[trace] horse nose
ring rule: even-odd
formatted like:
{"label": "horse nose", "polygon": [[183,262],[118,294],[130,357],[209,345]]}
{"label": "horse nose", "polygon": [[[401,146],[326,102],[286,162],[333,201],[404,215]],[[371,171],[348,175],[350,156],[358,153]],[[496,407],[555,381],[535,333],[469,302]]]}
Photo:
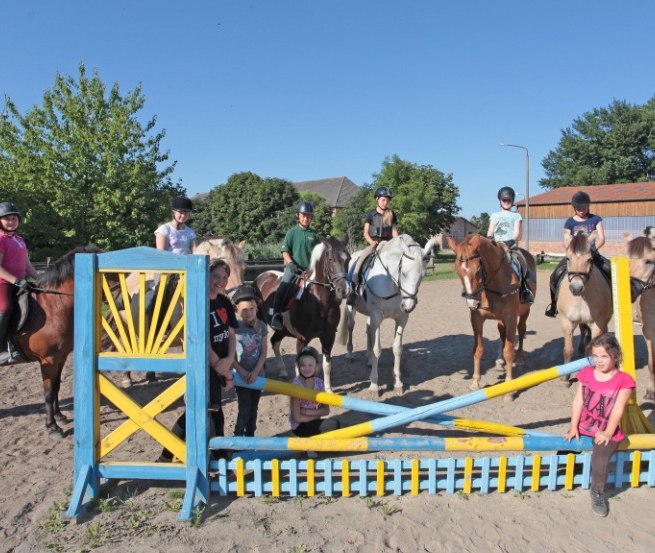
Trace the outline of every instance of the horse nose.
{"label": "horse nose", "polygon": [[402,302],[401,306],[403,310],[404,311],[409,314],[413,311],[416,306],[417,302],[413,299],[409,299]]}
{"label": "horse nose", "polygon": [[480,302],[476,299],[467,299],[467,304],[470,310],[477,310],[479,307]]}
{"label": "horse nose", "polygon": [[584,289],[584,285],[583,285],[579,282],[571,282],[569,286],[570,292],[575,296],[580,296]]}

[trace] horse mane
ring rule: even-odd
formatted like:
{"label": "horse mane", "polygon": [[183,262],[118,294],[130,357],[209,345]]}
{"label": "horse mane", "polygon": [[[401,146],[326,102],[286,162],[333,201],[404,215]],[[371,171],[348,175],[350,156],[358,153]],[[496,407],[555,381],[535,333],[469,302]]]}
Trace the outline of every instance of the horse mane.
{"label": "horse mane", "polygon": [[627,247],[628,258],[643,258],[649,253],[653,251],[653,245],[650,239],[646,236],[640,236],[635,238],[628,242]]}
{"label": "horse mane", "polygon": [[328,243],[330,239],[327,240],[321,237],[320,236],[320,241],[316,244],[312,250],[308,270],[311,274],[315,274],[315,270],[318,263],[324,253]]}
{"label": "horse mane", "polygon": [[46,269],[36,283],[37,287],[61,287],[65,281],[74,278],[74,267],[75,255],[78,253],[102,253],[103,250],[93,244],[88,246],[78,246],[65,254],[56,260],[50,265]]}
{"label": "horse mane", "polygon": [[199,244],[195,251],[196,254],[205,254],[212,258],[221,257],[225,259],[230,266],[244,265],[243,252],[239,246],[230,239],[225,237],[219,237],[206,240]]}
{"label": "horse mane", "polygon": [[582,231],[578,231],[569,244],[569,248],[572,253],[576,255],[582,255],[588,253],[590,250],[590,246],[588,238],[586,234]]}

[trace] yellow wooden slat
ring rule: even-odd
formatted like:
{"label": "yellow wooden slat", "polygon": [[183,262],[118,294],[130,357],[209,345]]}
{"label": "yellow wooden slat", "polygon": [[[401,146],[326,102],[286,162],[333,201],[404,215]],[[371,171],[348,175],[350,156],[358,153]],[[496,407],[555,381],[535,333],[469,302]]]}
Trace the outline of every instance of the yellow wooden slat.
{"label": "yellow wooden slat", "polygon": [[[116,326],[122,341],[124,351],[128,353],[132,352],[122,318],[120,316],[113,297],[109,288],[107,280],[103,278],[102,286],[108,306],[116,324]],[[119,274],[119,280],[123,276],[123,280],[125,276]],[[123,303],[125,303],[125,299],[123,297]]]}
{"label": "yellow wooden slat", "polygon": [[281,488],[280,483],[280,463],[279,459],[273,459],[271,462],[271,472],[272,494],[275,497],[279,497]]}
{"label": "yellow wooden slat", "polygon": [[541,455],[536,454],[533,456],[533,460],[531,490],[537,492],[540,488],[540,475]]}
{"label": "yellow wooden slat", "polygon": [[575,465],[575,454],[571,453],[568,454],[566,459],[565,478],[565,484],[564,486],[566,490],[572,490],[573,488],[574,473]]}
{"label": "yellow wooden slat", "polygon": [[348,461],[344,460],[342,463],[342,494],[345,498],[350,495],[350,466]]}
{"label": "yellow wooden slat", "polygon": [[123,296],[124,312],[129,334],[131,350],[133,352],[138,351],[137,341],[133,315],[131,307],[130,297],[127,285],[125,273],[120,273],[119,278],[121,288],[121,292]]}
{"label": "yellow wooden slat", "polygon": [[376,464],[376,496],[383,496],[385,493],[385,465],[383,460],[379,459]]}
{"label": "yellow wooden slat", "polygon": [[237,490],[237,496],[245,496],[245,461],[241,458],[237,458],[235,461],[235,466]]}
{"label": "yellow wooden slat", "polygon": [[464,465],[463,492],[467,495],[471,493],[472,489],[472,482],[473,478],[472,474],[473,470],[473,458],[469,456],[465,458]]}
{"label": "yellow wooden slat", "polygon": [[119,353],[126,353],[124,348],[123,343],[120,339],[114,332],[110,325],[105,318],[101,318],[101,323],[102,327],[106,333],[113,345]]}
{"label": "yellow wooden slat", "polygon": [[[182,397],[186,390],[186,376],[183,376],[175,382],[149,403],[143,407],[143,411],[150,417],[155,417],[162,412],[177,400]],[[141,428],[133,420],[127,420],[102,439],[100,446],[101,457],[102,458]],[[161,443],[167,447],[169,445]]]}
{"label": "yellow wooden slat", "polygon": [[158,319],[159,313],[163,300],[164,293],[168,276],[166,273],[162,273],[160,279],[158,291],[153,308],[153,312],[149,327],[148,338],[146,346],[146,353],[151,353],[153,348],[153,341],[157,325],[152,323]]}
{"label": "yellow wooden slat", "polygon": [[172,454],[186,464],[186,449],[185,442],[175,435],[158,421],[147,413],[122,390],[102,374],[98,374],[98,388],[101,394],[104,396],[137,425],[172,452]]}
{"label": "yellow wooden slat", "polygon": [[315,463],[313,459],[307,459],[307,494],[309,498],[315,495]]}
{"label": "yellow wooden slat", "polygon": [[415,496],[419,494],[420,490],[420,485],[419,487],[420,479],[420,467],[418,459],[412,459],[411,464],[411,477],[410,494]]}
{"label": "yellow wooden slat", "polygon": [[498,493],[506,493],[507,470],[508,460],[506,456],[499,456],[498,479]]}
{"label": "yellow wooden slat", "polygon": [[641,463],[641,451],[633,451],[633,456],[631,474],[631,479],[630,483],[631,487],[638,487],[640,483],[639,481],[640,477]]}
{"label": "yellow wooden slat", "polygon": [[[158,353],[165,351],[164,344],[162,344],[163,338],[170,325],[171,320],[181,295],[181,291],[184,285],[184,279],[180,276],[177,285],[167,309],[163,320],[153,346],[156,348]],[[163,306],[159,303],[154,306],[153,321],[157,321],[159,312]],[[184,317],[181,317],[182,325],[184,322]],[[158,303],[160,300],[160,296],[158,296]]]}
{"label": "yellow wooden slat", "polygon": [[139,313],[139,336],[138,353],[145,353],[145,328],[146,322],[145,307],[146,295],[145,288],[146,278],[145,272],[139,272],[139,305],[138,309]]}

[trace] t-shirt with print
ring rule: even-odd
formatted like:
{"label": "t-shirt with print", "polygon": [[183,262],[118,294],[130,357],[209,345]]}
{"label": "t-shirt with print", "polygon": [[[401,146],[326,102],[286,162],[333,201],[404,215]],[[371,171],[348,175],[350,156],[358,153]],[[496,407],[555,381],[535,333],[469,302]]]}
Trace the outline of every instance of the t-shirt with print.
{"label": "t-shirt with print", "polygon": [[[595,378],[593,365],[584,368],[578,373],[577,378],[582,387],[583,401],[583,406],[578,427],[580,434],[593,437],[599,432],[606,429],[610,415],[620,391],[624,389],[635,389],[634,379],[626,372],[618,371],[606,382],[599,381]],[[618,442],[625,438],[623,433],[618,426],[611,440]]]}
{"label": "t-shirt with print", "polygon": [[595,231],[598,224],[603,221],[600,216],[589,214],[587,218],[583,221],[578,221],[573,217],[568,218],[564,224],[564,228],[570,231],[571,235],[574,236],[580,231],[587,235],[589,235]]}
{"label": "t-shirt with print", "polygon": [[211,346],[214,352],[221,358],[227,357],[229,350],[229,327],[237,329],[238,323],[234,309],[232,304],[226,296],[219,294],[216,299],[210,299],[209,306],[209,329]]}
{"label": "t-shirt with print", "polygon": [[238,325],[236,331],[236,338],[237,342],[236,355],[237,361],[242,368],[249,372],[253,371],[261,355],[263,345],[268,333],[268,328],[261,320],[257,319],[254,325],[250,325],[241,320],[238,321]]}
{"label": "t-shirt with print", "polygon": [[494,230],[493,239],[498,242],[505,242],[513,239],[516,221],[522,221],[521,213],[509,211],[500,211],[492,214],[490,218],[490,224],[494,224]]}
{"label": "t-shirt with print", "polygon": [[[319,407],[319,403],[317,402],[305,399],[300,399],[300,409],[316,409]],[[317,392],[321,392],[325,391],[325,387],[324,382],[319,376],[314,378],[313,390]],[[296,429],[300,423],[293,419],[293,413],[290,413],[290,417],[289,417],[292,430]],[[296,377],[293,382],[294,385],[299,386],[304,386],[304,384],[300,377]]]}
{"label": "t-shirt with print", "polygon": [[189,227],[185,225],[184,229],[179,230],[175,228],[169,223],[165,223],[156,229],[155,235],[160,234],[166,237],[168,241],[168,246],[167,251],[179,254],[190,254],[193,242],[196,238],[196,233]]}

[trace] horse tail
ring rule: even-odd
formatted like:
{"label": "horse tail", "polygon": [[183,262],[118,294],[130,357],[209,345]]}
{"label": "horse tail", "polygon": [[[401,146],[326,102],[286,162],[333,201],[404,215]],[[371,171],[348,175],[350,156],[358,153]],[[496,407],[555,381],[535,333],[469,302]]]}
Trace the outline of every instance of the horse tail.
{"label": "horse tail", "polygon": [[339,323],[337,330],[337,338],[338,342],[342,345],[347,345],[350,322],[350,318],[352,317],[352,309],[344,302]]}

